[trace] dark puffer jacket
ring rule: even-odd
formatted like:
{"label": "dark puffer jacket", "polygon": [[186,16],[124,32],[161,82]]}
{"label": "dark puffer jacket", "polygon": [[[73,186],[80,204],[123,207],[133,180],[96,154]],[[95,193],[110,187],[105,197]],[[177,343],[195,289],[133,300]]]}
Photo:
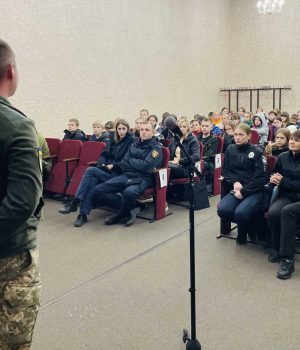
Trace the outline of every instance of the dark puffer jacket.
{"label": "dark puffer jacket", "polygon": [[[193,161],[196,162],[200,161],[200,146],[198,141],[196,137],[190,132],[189,132],[187,136],[183,139],[182,144],[185,148],[187,152],[190,156]],[[187,158],[182,150],[180,150],[180,156],[179,165],[180,165],[184,166],[189,164],[189,162]],[[170,154],[171,152],[170,160],[174,159],[176,150],[176,142],[174,140],[171,142],[170,149]]]}
{"label": "dark puffer jacket", "polygon": [[234,182],[240,182],[243,186],[241,193],[244,198],[263,190],[263,187],[266,182],[266,178],[264,170],[263,157],[262,151],[257,147],[248,143],[243,145],[239,145],[233,144],[228,147],[225,153],[223,171],[223,175],[226,182],[232,190]]}
{"label": "dark puffer jacket", "polygon": [[105,149],[102,153],[97,163],[97,165],[105,165],[112,164],[113,166],[113,171],[117,171],[121,173],[120,164],[124,157],[126,153],[135,140],[135,138],[131,133],[127,133],[125,137],[118,142],[117,143],[114,139],[110,139],[110,140],[107,144]]}
{"label": "dark puffer jacket", "polygon": [[153,176],[152,174],[154,169],[160,166],[162,159],[162,151],[161,146],[154,137],[150,139],[142,141],[138,139],[131,145],[122,162],[120,162],[120,167],[123,173],[133,178],[141,178],[147,181],[149,186],[151,186],[153,182]]}
{"label": "dark puffer jacket", "polygon": [[79,140],[83,142],[87,141],[87,138],[85,134],[82,130],[78,129],[76,131],[72,132],[66,129],[64,131],[65,135],[63,139],[64,140]]}
{"label": "dark puffer jacket", "polygon": [[300,201],[300,153],[293,154],[292,150],[287,152],[281,153],[278,157],[276,161],[275,167],[273,172],[275,173],[277,172],[283,176],[279,186],[279,190],[282,195],[289,198],[294,201]]}

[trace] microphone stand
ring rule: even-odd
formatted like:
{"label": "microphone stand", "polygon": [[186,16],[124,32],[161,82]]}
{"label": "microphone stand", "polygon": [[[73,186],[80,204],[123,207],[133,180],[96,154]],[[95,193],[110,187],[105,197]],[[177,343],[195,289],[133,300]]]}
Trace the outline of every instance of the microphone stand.
{"label": "microphone stand", "polygon": [[194,171],[201,180],[203,177],[202,175],[196,167],[194,162],[189,155],[185,148],[180,141],[179,136],[173,133],[176,146],[178,146],[183,152],[189,162],[188,166],[186,168],[188,171],[188,186],[187,195],[189,202],[189,214],[190,236],[190,286],[189,290],[191,298],[191,337],[186,329],[183,330],[183,342],[186,343],[187,341],[186,350],[201,350],[201,346],[200,342],[196,339],[196,299],[195,276],[195,235],[194,212]]}

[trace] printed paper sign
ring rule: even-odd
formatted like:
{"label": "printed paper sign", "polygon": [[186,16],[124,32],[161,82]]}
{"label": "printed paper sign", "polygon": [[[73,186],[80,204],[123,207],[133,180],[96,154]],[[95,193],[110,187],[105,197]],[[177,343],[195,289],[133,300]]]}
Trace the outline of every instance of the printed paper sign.
{"label": "printed paper sign", "polygon": [[160,186],[162,188],[167,186],[167,169],[163,169],[159,170]]}

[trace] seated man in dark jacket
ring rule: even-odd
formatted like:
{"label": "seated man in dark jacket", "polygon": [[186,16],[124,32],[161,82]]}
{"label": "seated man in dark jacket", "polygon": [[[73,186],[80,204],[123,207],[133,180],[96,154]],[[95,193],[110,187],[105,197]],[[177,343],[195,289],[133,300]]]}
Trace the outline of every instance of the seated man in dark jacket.
{"label": "seated man in dark jacket", "polygon": [[68,125],[68,129],[65,129],[64,131],[65,135],[63,139],[64,140],[79,140],[83,142],[87,141],[87,138],[85,134],[82,130],[79,129],[79,122],[77,119],[73,118],[69,120]]}
{"label": "seated man in dark jacket", "polygon": [[201,123],[202,134],[198,135],[197,139],[203,144],[204,148],[203,158],[204,162],[204,170],[206,170],[205,180],[207,184],[207,188],[208,192],[212,192],[212,187],[214,168],[214,162],[215,160],[214,155],[216,154],[218,145],[218,141],[215,135],[211,132],[213,128],[213,122],[208,118],[204,118]]}
{"label": "seated man in dark jacket", "polygon": [[113,178],[95,187],[94,192],[94,198],[101,203],[118,209],[117,213],[109,217],[105,222],[108,226],[114,224],[124,217],[129,217],[126,223],[126,227],[133,224],[140,209],[136,207],[136,198],[148,188],[153,185],[153,171],[160,166],[162,159],[162,153],[161,146],[154,137],[154,128],[152,124],[148,122],[141,123],[140,134],[140,139],[138,139],[132,144],[120,165],[123,174]]}

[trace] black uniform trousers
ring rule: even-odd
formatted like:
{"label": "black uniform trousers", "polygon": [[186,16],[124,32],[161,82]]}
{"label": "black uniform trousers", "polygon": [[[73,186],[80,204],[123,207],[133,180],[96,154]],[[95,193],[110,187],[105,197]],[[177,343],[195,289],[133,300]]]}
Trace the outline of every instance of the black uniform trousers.
{"label": "black uniform trousers", "polygon": [[300,221],[300,201],[296,202],[286,197],[282,196],[275,200],[272,204],[269,209],[268,214],[268,223],[271,233],[271,238],[272,246],[275,250],[279,251],[279,255],[283,257],[293,257],[295,248],[295,240],[297,225]]}
{"label": "black uniform trousers", "polygon": [[93,195],[94,199],[101,205],[107,205],[119,209],[118,214],[121,216],[125,216],[129,214],[129,211],[135,207],[137,197],[144,192],[147,187],[149,187],[148,183],[146,180],[139,178],[138,179],[132,178],[125,174],[117,176],[103,183],[98,185],[94,188]]}

